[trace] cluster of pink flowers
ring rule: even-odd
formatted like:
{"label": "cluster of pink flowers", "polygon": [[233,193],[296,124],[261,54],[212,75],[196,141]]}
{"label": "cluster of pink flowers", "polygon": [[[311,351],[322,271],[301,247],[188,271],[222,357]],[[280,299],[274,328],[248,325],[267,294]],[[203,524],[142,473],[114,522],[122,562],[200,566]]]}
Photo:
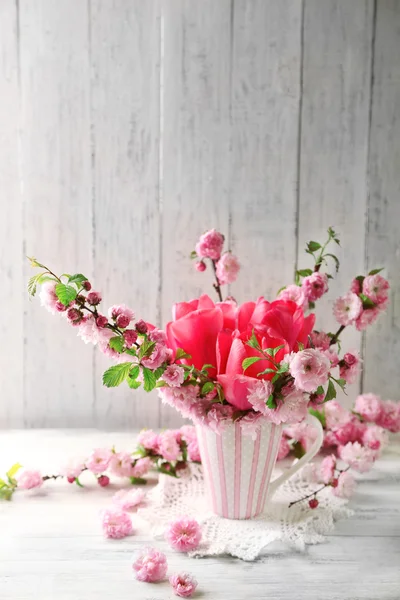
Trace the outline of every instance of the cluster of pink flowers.
{"label": "cluster of pink flowers", "polygon": [[292,284],[284,288],[278,295],[278,299],[295,302],[300,308],[307,309],[310,303],[314,303],[324,295],[328,290],[328,278],[326,274],[318,271],[304,277],[301,285]]}
{"label": "cluster of pink flowers", "polygon": [[214,267],[217,281],[217,286],[233,283],[237,278],[240,268],[239,260],[230,252],[223,253],[223,247],[225,239],[223,235],[214,229],[212,229],[201,235],[199,241],[197,242],[193,256],[199,259],[195,264],[196,269],[200,272],[204,272],[206,269],[205,259],[210,259]]}
{"label": "cluster of pink flowers", "polygon": [[[165,580],[167,574],[168,568],[167,560],[165,554],[151,547],[146,547],[135,556],[132,564],[132,568],[138,581],[149,583],[157,583]],[[169,577],[169,581],[176,596],[186,598],[191,597],[195,591],[198,585],[196,579],[188,573],[181,573],[179,574],[174,574]]]}
{"label": "cluster of pink flowers", "polygon": [[389,284],[387,280],[373,270],[368,276],[364,277],[360,276],[354,279],[349,290],[345,295],[340,297],[335,301],[333,310],[335,318],[339,324],[343,326],[354,325],[360,331],[364,330],[368,326],[374,323],[381,312],[387,308],[388,300]]}

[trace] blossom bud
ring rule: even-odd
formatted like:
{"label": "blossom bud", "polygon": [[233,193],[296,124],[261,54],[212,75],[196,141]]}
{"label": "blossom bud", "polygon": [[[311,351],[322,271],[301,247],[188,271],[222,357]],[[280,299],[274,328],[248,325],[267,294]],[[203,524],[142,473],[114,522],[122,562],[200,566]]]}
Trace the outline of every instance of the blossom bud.
{"label": "blossom bud", "polygon": [[83,313],[79,310],[75,308],[72,307],[67,310],[67,317],[71,323],[71,324],[76,325],[80,323],[83,318]]}
{"label": "blossom bud", "polygon": [[147,324],[142,320],[139,320],[136,324],[136,331],[141,334],[145,334],[147,332],[148,328]]}
{"label": "blossom bud", "polygon": [[62,302],[58,301],[57,301],[55,305],[57,312],[65,312],[68,307],[63,304]]}
{"label": "blossom bud", "polygon": [[102,487],[106,487],[109,485],[110,481],[109,477],[106,475],[100,475],[97,480],[98,484]]}
{"label": "blossom bud", "polygon": [[196,270],[200,272],[204,272],[206,269],[206,264],[205,262],[201,260],[196,262],[195,265]]}
{"label": "blossom bud", "polygon": [[82,295],[77,295],[77,297],[75,299],[75,303],[81,306],[85,304],[86,298]]}
{"label": "blossom bud", "polygon": [[82,287],[87,291],[90,291],[92,287],[90,282],[87,280],[82,283]]}
{"label": "blossom bud", "polygon": [[331,485],[334,489],[335,488],[337,487],[339,482],[338,483],[338,478],[334,478],[333,480],[332,478]]}
{"label": "blossom bud", "polygon": [[125,342],[125,346],[129,349],[134,345],[136,341],[138,336],[136,331],[129,329],[130,330],[126,330],[123,334],[123,337]]}
{"label": "blossom bud", "polygon": [[117,327],[121,328],[125,328],[129,325],[130,321],[129,317],[123,314],[121,314],[117,316],[116,323]]}
{"label": "blossom bud", "polygon": [[73,484],[75,481],[75,477],[67,477],[67,479],[68,483]]}
{"label": "blossom bud", "polygon": [[314,509],[318,507],[319,503],[317,499],[315,498],[313,498],[309,500],[309,507],[312,509]]}
{"label": "blossom bud", "polygon": [[96,319],[96,324],[98,328],[104,328],[108,323],[108,318],[103,315],[98,315],[98,317]]}
{"label": "blossom bud", "polygon": [[95,306],[99,304],[100,304],[102,298],[101,297],[100,293],[99,293],[95,291],[91,291],[87,296],[87,301],[90,305]]}

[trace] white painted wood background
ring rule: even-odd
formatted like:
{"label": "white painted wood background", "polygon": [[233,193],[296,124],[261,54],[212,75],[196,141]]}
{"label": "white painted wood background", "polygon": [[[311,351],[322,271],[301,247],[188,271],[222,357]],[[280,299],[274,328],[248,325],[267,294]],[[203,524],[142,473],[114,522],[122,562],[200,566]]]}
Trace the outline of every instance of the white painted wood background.
{"label": "white painted wood background", "polygon": [[97,427],[115,429],[176,424],[180,417],[160,405],[156,395],[102,389],[101,374],[108,362],[76,338],[74,331],[27,299],[26,284],[30,269],[24,255],[34,255],[59,271],[83,271],[102,292],[106,303],[127,302],[141,316],[160,325],[170,319],[171,303],[196,295],[212,281],[208,274],[198,275],[187,257],[200,233],[214,225],[226,233],[230,248],[239,255],[244,270],[231,292],[240,300],[264,294],[270,297],[292,278],[295,263],[308,266],[302,250],[307,239],[320,239],[328,225],[334,225],[342,236],[341,268],[318,323],[332,328],[331,298],[346,290],[354,273],[385,264],[392,286],[389,313],[363,337],[353,330],[345,336],[346,347],[362,349],[365,373],[352,390],[352,398],[361,390],[379,392],[386,398],[399,399],[398,364],[400,317],[400,0],[137,0],[0,0],[0,246],[1,308],[0,427]]}

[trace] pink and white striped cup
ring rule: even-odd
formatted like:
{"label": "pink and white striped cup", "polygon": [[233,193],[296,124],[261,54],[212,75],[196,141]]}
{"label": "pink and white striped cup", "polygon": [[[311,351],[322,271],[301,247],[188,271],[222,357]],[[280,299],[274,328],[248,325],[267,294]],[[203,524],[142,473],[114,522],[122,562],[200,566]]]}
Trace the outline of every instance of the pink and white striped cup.
{"label": "pink and white striped cup", "polygon": [[221,434],[216,433],[206,426],[197,425],[196,427],[206,484],[213,511],[220,516],[232,519],[248,519],[256,516],[264,511],[266,500],[271,498],[278,487],[314,457],[322,446],[323,438],[323,431],[320,421],[309,414],[306,421],[317,429],[317,438],[306,454],[279,477],[271,482],[271,477],[279,449],[283,426],[265,422],[259,429],[255,441],[251,436],[243,434],[240,423],[229,424]]}

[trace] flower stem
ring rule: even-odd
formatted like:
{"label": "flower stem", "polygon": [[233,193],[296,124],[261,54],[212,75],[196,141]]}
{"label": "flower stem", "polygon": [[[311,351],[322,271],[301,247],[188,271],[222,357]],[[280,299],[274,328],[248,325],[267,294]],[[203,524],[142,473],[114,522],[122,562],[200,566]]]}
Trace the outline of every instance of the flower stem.
{"label": "flower stem", "polygon": [[221,291],[221,285],[217,276],[216,269],[216,261],[212,260],[213,269],[215,276],[216,281],[213,285],[213,286],[217,293],[220,302],[223,302],[223,299]]}
{"label": "flower stem", "polygon": [[341,325],[330,341],[330,345],[332,345],[336,344],[340,335],[343,331],[345,329],[345,325]]}

